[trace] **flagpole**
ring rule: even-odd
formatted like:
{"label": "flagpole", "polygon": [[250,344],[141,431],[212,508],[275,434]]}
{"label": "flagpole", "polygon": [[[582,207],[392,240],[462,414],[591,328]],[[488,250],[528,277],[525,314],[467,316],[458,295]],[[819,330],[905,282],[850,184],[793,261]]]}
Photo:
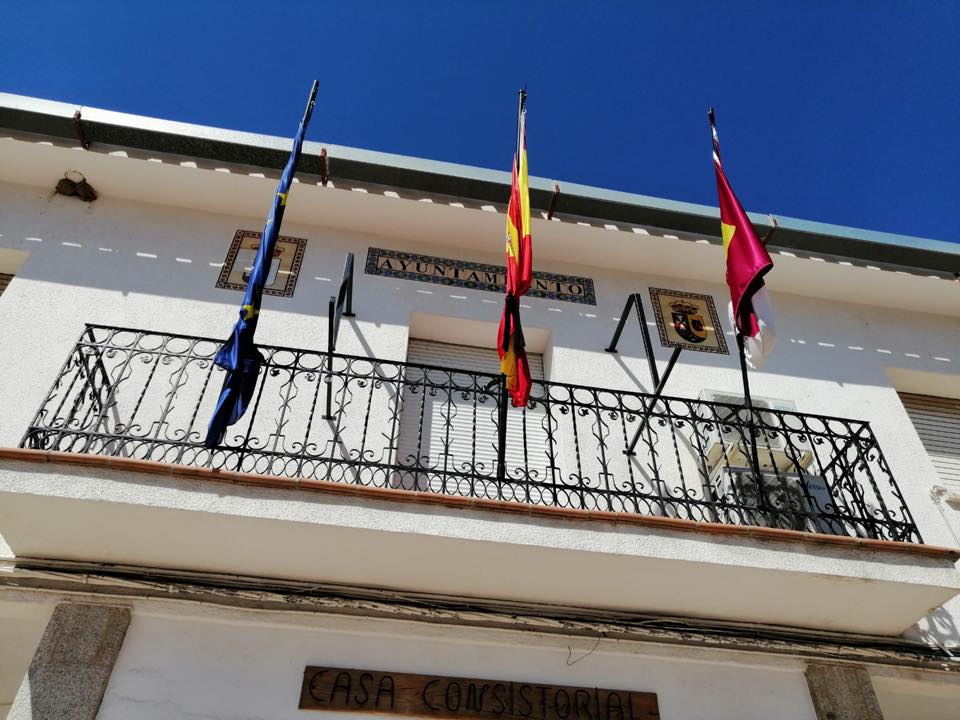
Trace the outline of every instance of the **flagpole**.
{"label": "flagpole", "polygon": [[302,120],[302,124],[307,125],[309,122],[316,103],[316,98],[318,94],[319,82],[315,79],[312,85],[307,105]]}
{"label": "flagpole", "polygon": [[[734,310],[734,324],[741,370],[742,382],[744,397],[744,405],[748,414],[748,421],[747,430],[749,435],[751,468],[756,479],[758,504],[761,508],[765,503],[762,478],[760,474],[760,470],[753,416],[753,404],[749,384],[748,369],[745,354],[745,342],[739,326],[740,319],[736,315]],[[708,117],[710,122],[714,160],[717,166],[722,167],[714,110],[711,106],[708,110]]]}
{"label": "flagpole", "polygon": [[[507,379],[505,374],[500,374],[498,445],[497,449],[498,453],[497,472],[498,498],[502,497],[502,485],[505,479],[505,449],[507,428],[508,402]],[[521,154],[523,150],[524,115],[526,96],[526,89],[520,89],[518,93],[517,139],[515,161],[515,173],[519,173],[521,165]],[[516,333],[516,328],[511,326],[510,333]]]}
{"label": "flagpole", "polygon": [[214,358],[214,364],[227,371],[213,415],[209,421],[204,446],[211,450],[222,442],[227,427],[236,423],[244,414],[256,388],[260,370],[264,362],[262,354],[257,350],[254,340],[266,279],[283,218],[287,199],[301,155],[307,127],[313,112],[319,87],[318,81],[314,80],[311,86],[309,97],[286,163],[280,177],[243,297],[240,315],[229,338],[221,346]]}
{"label": "flagpole", "polygon": [[758,454],[753,418],[753,407],[749,384],[747,364],[745,356],[745,342],[742,334],[737,329],[736,336],[741,368],[742,381],[744,394],[744,404],[748,414],[748,430],[750,439],[752,468],[757,479],[758,502],[763,505],[763,488],[759,465]]}
{"label": "flagpole", "polygon": [[514,162],[519,173],[523,141],[524,117],[525,105],[527,92],[525,88],[518,91],[518,111],[516,157]]}
{"label": "flagpole", "polygon": [[717,163],[721,165],[720,154],[718,136],[716,128],[714,108],[711,106],[708,110],[708,114],[711,130],[713,152]]}

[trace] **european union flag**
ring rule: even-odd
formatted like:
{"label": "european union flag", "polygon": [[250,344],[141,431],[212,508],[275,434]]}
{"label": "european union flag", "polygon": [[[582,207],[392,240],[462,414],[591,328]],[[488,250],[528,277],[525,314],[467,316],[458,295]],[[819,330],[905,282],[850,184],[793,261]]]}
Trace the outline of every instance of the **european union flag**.
{"label": "european union flag", "polygon": [[253,342],[259,316],[263,292],[273,256],[291,184],[301,153],[305,131],[311,117],[318,89],[318,82],[314,81],[307,106],[293,143],[292,151],[281,177],[276,196],[265,226],[245,292],[238,320],[230,337],[215,356],[214,363],[227,371],[216,408],[209,424],[204,445],[212,449],[221,443],[227,427],[237,422],[244,414],[252,398],[264,358]]}

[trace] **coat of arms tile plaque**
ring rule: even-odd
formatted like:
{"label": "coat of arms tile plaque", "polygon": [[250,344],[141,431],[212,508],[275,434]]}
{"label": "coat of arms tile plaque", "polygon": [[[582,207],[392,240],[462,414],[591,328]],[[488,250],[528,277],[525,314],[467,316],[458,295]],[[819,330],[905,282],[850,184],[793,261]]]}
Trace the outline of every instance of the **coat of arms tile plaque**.
{"label": "coat of arms tile plaque", "polygon": [[650,295],[661,343],[666,347],[680,347],[686,350],[728,354],[728,350],[713,298],[709,295],[661,288],[650,288]]}
{"label": "coat of arms tile plaque", "polygon": [[[264,294],[285,297],[292,297],[297,280],[305,249],[306,239],[279,235],[267,277]],[[262,233],[248,230],[237,230],[216,283],[217,288],[245,291],[255,257],[262,237]]]}

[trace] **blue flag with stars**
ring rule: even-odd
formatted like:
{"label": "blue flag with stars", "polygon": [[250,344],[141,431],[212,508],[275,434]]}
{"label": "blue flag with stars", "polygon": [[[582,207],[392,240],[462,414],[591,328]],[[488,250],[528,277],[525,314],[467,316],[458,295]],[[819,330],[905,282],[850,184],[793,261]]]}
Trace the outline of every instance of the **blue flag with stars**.
{"label": "blue flag with stars", "polygon": [[230,337],[215,356],[214,363],[227,371],[216,408],[208,426],[205,447],[214,448],[222,442],[227,427],[237,422],[244,414],[254,394],[260,369],[265,360],[253,342],[259,316],[263,292],[273,256],[290,188],[301,153],[304,135],[312,114],[319,85],[314,80],[307,106],[293,143],[291,154],[281,176],[275,198],[267,220],[248,281],[237,322]]}

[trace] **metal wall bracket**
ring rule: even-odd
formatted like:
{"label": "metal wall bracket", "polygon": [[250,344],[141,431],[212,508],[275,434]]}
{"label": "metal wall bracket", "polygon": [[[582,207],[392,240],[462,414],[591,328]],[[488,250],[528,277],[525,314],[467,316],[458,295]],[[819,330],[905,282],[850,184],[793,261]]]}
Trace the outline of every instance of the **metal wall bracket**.
{"label": "metal wall bracket", "polygon": [[333,357],[336,347],[341,317],[355,317],[352,307],[354,271],[354,253],[347,253],[341,281],[337,295],[329,297],[328,310],[327,376],[326,381],[326,398],[324,419],[332,420],[332,383],[333,373],[332,369]]}
{"label": "metal wall bracket", "polygon": [[89,150],[90,144],[85,134],[82,121],[81,111],[78,109],[73,116],[73,123],[76,134],[81,146],[85,150]]}
{"label": "metal wall bracket", "polygon": [[557,203],[560,193],[560,188],[558,184],[555,184],[554,192],[553,193],[548,207],[547,218],[548,220],[552,220],[553,218]]}
{"label": "metal wall bracket", "polygon": [[617,354],[617,345],[627,320],[632,305],[636,310],[637,316],[641,331],[652,380],[656,388],[652,398],[646,406],[640,423],[633,437],[623,452],[627,455],[635,455],[635,447],[647,423],[650,414],[659,400],[668,379],[682,350],[680,346],[675,347],[662,377],[660,375],[653,352],[653,346],[640,293],[633,293],[628,297],[610,345],[604,351]]}
{"label": "metal wall bracket", "polygon": [[320,172],[321,182],[322,186],[327,187],[329,180],[329,159],[326,147],[322,148],[320,155],[321,170]]}

